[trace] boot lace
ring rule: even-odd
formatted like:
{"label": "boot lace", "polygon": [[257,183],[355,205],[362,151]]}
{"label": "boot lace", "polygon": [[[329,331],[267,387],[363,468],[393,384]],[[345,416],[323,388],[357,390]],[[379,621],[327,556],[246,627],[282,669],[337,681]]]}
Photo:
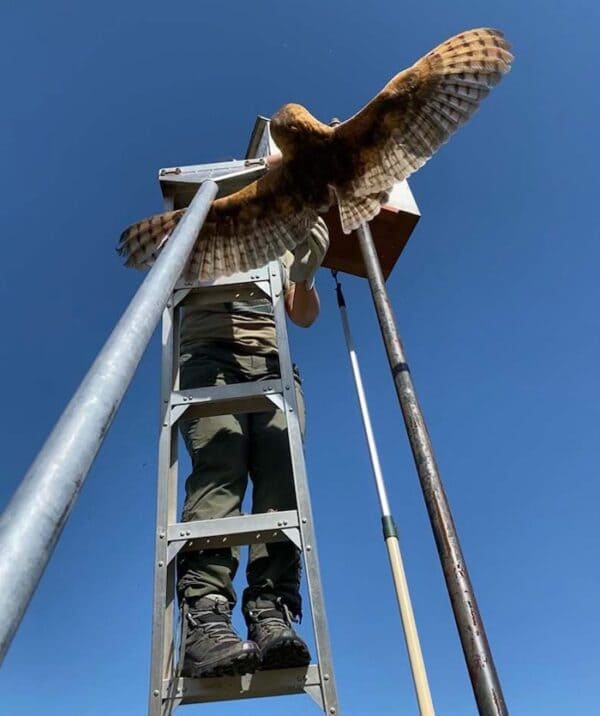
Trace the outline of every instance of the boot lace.
{"label": "boot lace", "polygon": [[233,642],[237,642],[239,638],[233,629],[230,620],[230,614],[228,605],[223,603],[216,603],[211,609],[193,610],[188,610],[185,616],[189,624],[193,627],[203,632],[217,643]]}
{"label": "boot lace", "polygon": [[293,622],[298,622],[298,620],[291,612],[285,603],[279,597],[273,606],[249,610],[249,615],[257,620],[257,622],[264,631],[269,636],[283,628],[291,627]]}

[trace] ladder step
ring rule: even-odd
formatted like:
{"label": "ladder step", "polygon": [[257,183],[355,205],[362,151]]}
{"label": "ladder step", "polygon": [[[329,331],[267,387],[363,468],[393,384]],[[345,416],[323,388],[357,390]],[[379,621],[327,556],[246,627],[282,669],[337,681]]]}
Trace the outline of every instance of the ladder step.
{"label": "ladder step", "polygon": [[228,290],[227,300],[243,300],[241,296],[236,296],[234,291],[255,290],[260,281],[260,289],[267,297],[271,298],[271,288],[269,280],[269,267],[264,267],[248,273],[238,273],[206,281],[195,281],[179,280],[174,293],[174,299],[176,305],[187,299],[190,289],[210,288],[210,291],[199,292],[194,294],[194,301],[203,301],[203,293],[207,301],[216,302],[220,301],[212,301],[211,296],[216,295],[219,299],[223,297],[222,290]]}
{"label": "ladder step", "polygon": [[283,391],[282,380],[275,379],[225,385],[221,385],[182,391],[172,391],[171,396],[172,420],[176,421],[185,413],[187,418],[269,411],[282,406],[281,395]]}
{"label": "ladder step", "polygon": [[171,681],[163,680],[163,700],[177,700],[184,704],[298,694],[306,693],[310,688],[320,686],[319,666],[314,663],[307,667],[262,671],[235,677],[219,677],[198,679],[182,678]]}
{"label": "ladder step", "polygon": [[296,510],[274,512],[235,516],[231,517],[178,523],[169,526],[167,532],[167,539],[169,543],[185,542],[195,549],[209,548],[213,549],[221,547],[266,542],[281,541],[285,539],[290,539],[299,546],[299,518]]}

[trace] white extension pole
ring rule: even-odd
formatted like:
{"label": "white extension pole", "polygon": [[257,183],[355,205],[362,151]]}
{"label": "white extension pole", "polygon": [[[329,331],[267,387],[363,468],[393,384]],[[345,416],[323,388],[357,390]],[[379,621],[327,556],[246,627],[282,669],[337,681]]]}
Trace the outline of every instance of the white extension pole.
{"label": "white extension pole", "polygon": [[434,710],[407,582],[400,550],[398,534],[390,509],[362,381],[359,363],[354,347],[348,319],[345,301],[341,285],[337,278],[337,272],[332,271],[336,284],[336,294],[361,412],[365,434],[381,509],[383,532],[393,577],[411,669],[412,675],[421,716],[434,716]]}

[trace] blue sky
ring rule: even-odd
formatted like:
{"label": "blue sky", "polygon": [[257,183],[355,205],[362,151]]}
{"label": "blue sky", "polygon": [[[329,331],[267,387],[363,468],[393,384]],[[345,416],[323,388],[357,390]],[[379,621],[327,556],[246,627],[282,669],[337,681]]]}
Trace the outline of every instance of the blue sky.
{"label": "blue sky", "polygon": [[[600,12],[593,2],[392,2],[217,3],[71,3],[5,2],[0,25],[4,101],[0,121],[2,156],[0,222],[4,248],[0,290],[3,312],[0,506],[4,506],[142,278],[122,268],[113,249],[122,227],[160,209],[157,168],[242,157],[256,114],[270,114],[286,101],[304,102],[319,118],[347,117],[371,97],[387,79],[454,32],[481,24],[503,28],[514,45],[516,66],[473,119],[410,183],[423,216],[388,284],[511,714],[557,716],[598,713],[598,613],[599,387],[597,165],[597,29]],[[146,709],[153,542],[159,355],[156,338],[147,352],[0,673],[3,714],[144,714]],[[317,281],[323,300],[322,317],[310,331],[292,330],[294,357],[302,368],[308,408],[307,455],[342,714],[412,714],[417,712],[380,530],[377,505],[330,278],[325,272]],[[400,529],[405,562],[437,713],[452,716],[476,713],[449,603],[365,282],[349,277],[344,284],[394,514]],[[306,697],[246,704],[245,713],[301,715],[318,712]],[[239,704],[188,707],[187,713],[242,714]]]}

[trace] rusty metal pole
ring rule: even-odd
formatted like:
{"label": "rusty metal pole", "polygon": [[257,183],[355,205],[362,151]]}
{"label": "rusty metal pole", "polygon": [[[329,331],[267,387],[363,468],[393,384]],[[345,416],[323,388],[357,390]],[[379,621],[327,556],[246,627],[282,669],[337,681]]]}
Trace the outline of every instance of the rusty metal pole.
{"label": "rusty metal pole", "polygon": [[446,497],[431,443],[409,370],[377,254],[368,224],[362,224],[357,233],[379,322],[406,428],[434,535],[479,713],[483,716],[508,716],[508,712],[461,548],[448,501]]}

